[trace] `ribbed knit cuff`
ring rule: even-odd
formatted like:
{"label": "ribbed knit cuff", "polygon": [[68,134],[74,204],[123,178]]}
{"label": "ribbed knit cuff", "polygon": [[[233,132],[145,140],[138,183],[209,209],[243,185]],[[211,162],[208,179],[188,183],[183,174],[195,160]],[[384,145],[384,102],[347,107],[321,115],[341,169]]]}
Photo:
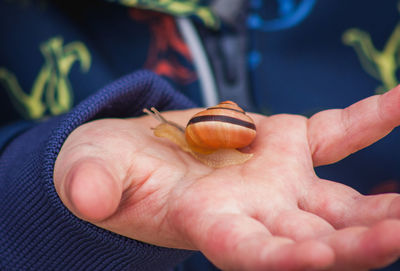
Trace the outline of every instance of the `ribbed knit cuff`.
{"label": "ribbed knit cuff", "polygon": [[81,103],[65,116],[52,119],[31,129],[14,140],[6,149],[0,159],[0,270],[168,270],[187,257],[192,252],[154,246],[127,238],[97,227],[74,216],[60,201],[53,184],[53,171],[56,157],[68,135],[78,126],[88,121],[105,117],[121,118],[142,115],[142,109],[154,106],[161,110],[190,108],[194,104],[173,90],[166,82],[150,72],[142,71],[127,76],[107,86]]}

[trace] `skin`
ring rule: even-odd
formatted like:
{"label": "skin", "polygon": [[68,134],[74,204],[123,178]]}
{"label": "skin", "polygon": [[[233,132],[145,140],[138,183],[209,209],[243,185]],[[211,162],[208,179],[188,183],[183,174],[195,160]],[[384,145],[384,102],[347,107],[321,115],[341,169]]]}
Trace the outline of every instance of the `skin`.
{"label": "skin", "polygon": [[[332,181],[320,179],[314,172],[314,167],[334,163],[382,138],[400,123],[400,86],[385,94],[370,97],[341,110],[329,110],[318,113],[309,119],[296,115],[252,116],[257,126],[257,138],[245,151],[254,153],[254,157],[244,164],[220,169],[213,169],[205,166],[166,140],[154,137],[150,128],[158,125],[157,121],[147,116],[133,119],[107,119],[90,122],[79,127],[68,137],[57,159],[54,174],[54,183],[61,200],[75,215],[98,226],[128,237],[161,246],[198,250],[202,251],[215,265],[225,270],[364,270],[385,266],[396,260],[400,254],[400,198],[398,194],[388,194],[365,196],[347,186]],[[183,124],[198,110],[162,113],[167,119]]]}

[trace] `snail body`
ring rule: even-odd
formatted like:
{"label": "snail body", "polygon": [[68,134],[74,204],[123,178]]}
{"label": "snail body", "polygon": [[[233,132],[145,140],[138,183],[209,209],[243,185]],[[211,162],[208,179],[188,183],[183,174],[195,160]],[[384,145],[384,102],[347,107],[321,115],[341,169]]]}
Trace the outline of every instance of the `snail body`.
{"label": "snail body", "polygon": [[161,122],[154,130],[154,134],[159,137],[163,137],[168,139],[179,146],[182,150],[187,152],[203,163],[211,167],[218,168],[243,163],[250,159],[254,154],[242,153],[236,149],[248,146],[254,139],[256,135],[256,128],[253,121],[236,103],[229,101],[225,101],[213,107],[208,108],[194,115],[187,124],[186,128],[167,120],[154,108],[150,111],[145,109],[144,112],[154,117]]}

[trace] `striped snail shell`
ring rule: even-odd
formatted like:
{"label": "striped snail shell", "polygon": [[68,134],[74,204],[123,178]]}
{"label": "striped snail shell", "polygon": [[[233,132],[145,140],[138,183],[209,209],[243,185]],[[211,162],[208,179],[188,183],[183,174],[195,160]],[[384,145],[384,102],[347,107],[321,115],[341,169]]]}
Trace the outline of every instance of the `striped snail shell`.
{"label": "striped snail shell", "polygon": [[144,109],[144,112],[158,120],[160,124],[152,130],[155,136],[165,138],[177,145],[182,150],[189,153],[195,158],[210,167],[216,168],[220,168],[233,165],[238,165],[244,163],[253,157],[253,153],[244,153],[236,149],[249,145],[254,139],[256,135],[256,129],[253,120],[235,103],[230,101],[226,101],[209,108],[194,115],[189,121],[186,128],[174,122],[165,119],[154,107],[150,110]]}
{"label": "striped snail shell", "polygon": [[231,101],[225,101],[213,107],[211,107],[194,115],[189,121],[185,130],[185,138],[190,148],[195,151],[201,153],[209,153],[218,149],[235,149],[247,146],[253,141],[256,135],[256,128],[253,120],[235,103]]}

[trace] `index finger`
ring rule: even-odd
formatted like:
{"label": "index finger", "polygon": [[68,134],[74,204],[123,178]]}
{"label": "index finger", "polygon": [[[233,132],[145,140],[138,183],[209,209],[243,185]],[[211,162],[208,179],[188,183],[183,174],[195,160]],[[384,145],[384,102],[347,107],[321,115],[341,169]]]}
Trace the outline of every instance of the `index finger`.
{"label": "index finger", "polygon": [[400,124],[400,85],[383,95],[376,95],[362,100],[344,109],[335,109],[322,111],[314,115],[308,121],[308,138],[313,158],[314,166],[330,164],[338,161],[355,152],[372,144],[388,134],[393,129]]}

